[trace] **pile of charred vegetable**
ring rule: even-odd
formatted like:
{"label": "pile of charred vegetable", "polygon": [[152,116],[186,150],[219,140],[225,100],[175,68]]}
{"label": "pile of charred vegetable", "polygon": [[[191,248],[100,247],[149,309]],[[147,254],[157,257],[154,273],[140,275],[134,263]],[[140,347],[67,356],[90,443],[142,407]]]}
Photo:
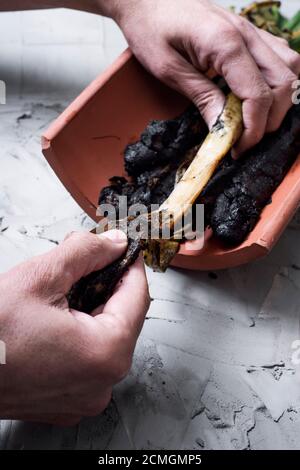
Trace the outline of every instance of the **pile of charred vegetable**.
{"label": "pile of charred vegetable", "polygon": [[[69,295],[69,306],[89,313],[95,308],[106,301],[125,272],[143,249],[145,262],[154,269],[164,271],[169,265],[185,238],[174,234],[174,229],[177,219],[183,218],[182,208],[190,204],[205,204],[205,225],[211,227],[215,236],[225,245],[236,245],[242,242],[255,225],[263,209],[295,160],[300,151],[300,106],[293,106],[287,115],[279,131],[271,135],[266,135],[260,143],[241,159],[237,161],[231,159],[230,150],[242,133],[242,114],[240,101],[230,92],[224,110],[210,133],[205,137],[207,131],[196,108],[192,106],[177,118],[166,121],[152,121],[143,132],[139,141],[128,146],[125,150],[124,158],[128,179],[121,177],[112,177],[110,186],[102,189],[98,204],[109,204],[115,207],[118,214],[120,196],[126,196],[129,207],[139,202],[148,208],[149,213],[151,204],[159,204],[158,223],[162,229],[163,224],[169,223],[170,239],[143,239],[139,237],[130,237],[126,255],[104,270],[91,274],[74,285]],[[280,2],[263,2],[244,9],[242,14],[258,26],[289,40],[292,47],[300,52],[300,11],[290,22],[279,13]]]}

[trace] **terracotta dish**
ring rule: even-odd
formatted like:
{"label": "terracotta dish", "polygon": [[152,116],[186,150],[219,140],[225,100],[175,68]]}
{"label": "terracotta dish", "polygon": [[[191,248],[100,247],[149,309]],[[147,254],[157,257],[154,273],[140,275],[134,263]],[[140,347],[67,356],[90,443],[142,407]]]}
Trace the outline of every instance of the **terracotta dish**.
{"label": "terracotta dish", "polygon": [[[166,87],[143,69],[127,49],[111,66],[85,89],[81,94],[59,117],[42,136],[43,153],[67,189],[84,210],[96,221],[96,212],[98,196],[101,188],[108,185],[111,176],[124,174],[123,161],[123,151],[127,144],[138,140],[140,134],[150,120],[171,118],[177,116],[186,108],[188,103],[185,98]],[[223,248],[207,230],[203,249],[196,251],[189,251],[183,244],[172,265],[190,269],[207,270],[225,268],[240,265],[266,255],[272,248],[297,209],[300,201],[300,155],[282,183],[273,195],[272,203],[265,208],[258,223],[243,244],[234,248]]]}

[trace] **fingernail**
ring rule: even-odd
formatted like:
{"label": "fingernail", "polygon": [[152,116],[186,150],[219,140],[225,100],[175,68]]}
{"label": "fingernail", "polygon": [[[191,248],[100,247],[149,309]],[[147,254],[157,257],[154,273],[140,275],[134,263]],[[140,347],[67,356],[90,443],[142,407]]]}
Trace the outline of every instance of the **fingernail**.
{"label": "fingernail", "polygon": [[125,233],[123,231],[114,229],[103,233],[104,234],[98,235],[100,238],[103,237],[108,239],[115,243],[119,243],[123,244],[128,242],[127,237]]}

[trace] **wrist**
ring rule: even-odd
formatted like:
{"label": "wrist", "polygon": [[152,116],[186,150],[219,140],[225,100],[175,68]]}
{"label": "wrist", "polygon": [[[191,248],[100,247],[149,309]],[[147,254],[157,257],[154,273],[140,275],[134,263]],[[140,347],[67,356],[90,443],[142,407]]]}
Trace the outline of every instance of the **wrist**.
{"label": "wrist", "polygon": [[111,18],[115,21],[120,25],[122,24],[123,18],[132,13],[144,0],[94,0],[98,8],[98,12],[101,14]]}

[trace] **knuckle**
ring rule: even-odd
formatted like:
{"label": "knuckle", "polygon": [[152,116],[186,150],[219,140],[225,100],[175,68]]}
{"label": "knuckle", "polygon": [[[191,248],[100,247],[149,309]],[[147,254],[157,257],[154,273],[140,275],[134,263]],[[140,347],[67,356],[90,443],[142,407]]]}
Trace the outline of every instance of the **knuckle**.
{"label": "knuckle", "polygon": [[283,100],[288,98],[290,100],[292,94],[294,90],[294,85],[297,80],[297,75],[293,73],[289,70],[286,71],[286,72],[282,74],[280,82],[281,83],[279,87],[278,88],[279,93]]}
{"label": "knuckle", "polygon": [[242,37],[238,30],[232,26],[226,25],[221,31],[223,48],[221,48],[220,53],[223,60],[229,60],[236,59],[236,57],[240,56],[241,52],[241,41]]}
{"label": "knuckle", "polygon": [[233,41],[241,37],[239,32],[237,28],[230,23],[228,22],[224,22],[222,25],[222,27],[220,29],[222,36],[223,40]]}
{"label": "knuckle", "polygon": [[283,84],[288,86],[289,88],[297,79],[297,75],[294,73],[289,69],[288,70],[287,68],[286,73],[283,73],[282,82]]}
{"label": "knuckle", "polygon": [[272,90],[266,85],[261,85],[258,89],[254,99],[259,105],[262,109],[270,108],[274,100],[274,96]]}

